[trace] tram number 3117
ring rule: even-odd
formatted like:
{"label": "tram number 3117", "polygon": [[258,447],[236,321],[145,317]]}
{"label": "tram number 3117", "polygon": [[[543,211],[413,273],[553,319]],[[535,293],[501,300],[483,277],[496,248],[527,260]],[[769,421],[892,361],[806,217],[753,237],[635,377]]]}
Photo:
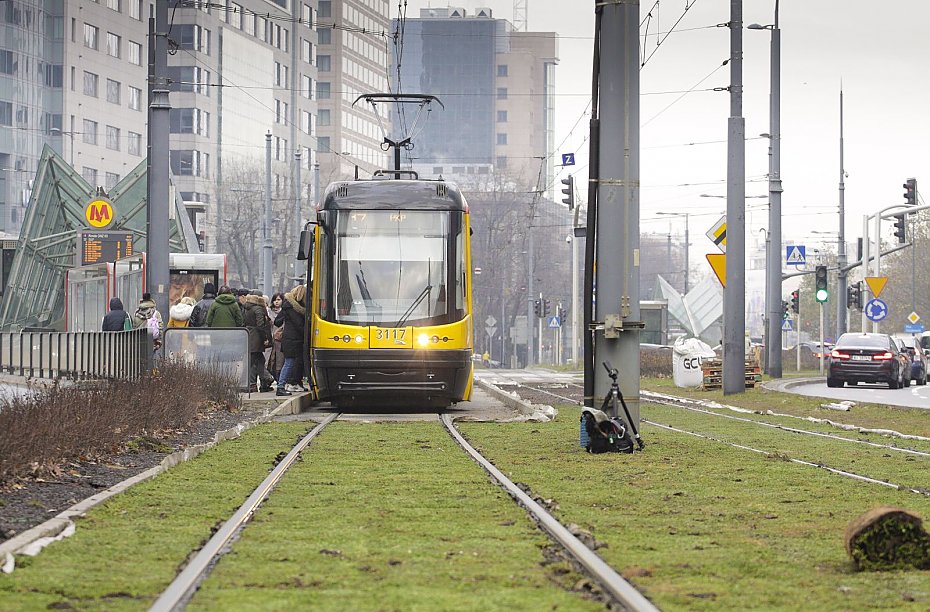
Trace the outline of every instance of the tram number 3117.
{"label": "tram number 3117", "polygon": [[399,329],[378,329],[376,335],[377,340],[403,340],[405,335],[406,329],[401,328]]}

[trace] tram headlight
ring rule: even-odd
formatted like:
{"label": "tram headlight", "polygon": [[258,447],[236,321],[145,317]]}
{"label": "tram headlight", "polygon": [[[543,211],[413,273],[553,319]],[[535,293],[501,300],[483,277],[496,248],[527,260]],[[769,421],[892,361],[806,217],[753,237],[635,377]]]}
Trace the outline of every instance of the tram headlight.
{"label": "tram headlight", "polygon": [[424,333],[418,336],[417,340],[419,345],[423,347],[428,346],[430,342],[430,336]]}
{"label": "tram headlight", "polygon": [[355,342],[360,344],[361,343],[363,342],[363,336],[361,335],[356,335],[355,338]]}

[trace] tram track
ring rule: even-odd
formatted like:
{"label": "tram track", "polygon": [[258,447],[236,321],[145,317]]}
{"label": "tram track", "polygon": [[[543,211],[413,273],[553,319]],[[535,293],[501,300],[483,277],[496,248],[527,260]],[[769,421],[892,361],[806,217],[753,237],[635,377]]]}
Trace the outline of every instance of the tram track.
{"label": "tram track", "polygon": [[[459,447],[487,473],[493,482],[505,490],[514,502],[525,510],[540,529],[564,551],[576,569],[585,574],[601,588],[607,601],[624,609],[638,611],[658,610],[651,602],[575,535],[543,506],[535,500],[471,445],[456,427],[452,415],[438,414],[440,422]],[[339,419],[341,413],[332,413],[326,417],[308,433],[285,455],[268,476],[249,496],[246,500],[200,549],[156,600],[150,609],[154,612],[165,612],[185,609],[202,583],[207,579],[221,557],[229,551],[261,505],[272,493],[284,475],[298,460],[300,455],[327,426]]]}
{"label": "tram track", "polygon": [[[883,450],[898,452],[912,456],[930,458],[930,453],[917,450],[863,440],[859,440],[825,433],[784,426],[768,422],[718,413],[711,410],[689,406],[690,400],[648,392],[641,392],[641,398],[649,402],[690,411],[710,416],[733,420],[761,427],[766,427],[793,434],[816,437],[841,442],[860,445]],[[924,496],[930,498],[930,490],[922,488],[909,486],[834,467],[821,462],[807,461],[778,454],[781,458],[799,465],[821,469],[833,474],[855,480]],[[703,433],[676,427],[641,418],[641,422],[659,428],[704,439],[747,451],[765,455],[773,455],[773,452],[725,440]],[[512,379],[507,379],[519,388],[527,389],[579,406],[584,406],[581,397],[565,395]],[[565,387],[574,386],[582,390],[583,386],[570,382],[536,383],[540,385],[554,384]]]}

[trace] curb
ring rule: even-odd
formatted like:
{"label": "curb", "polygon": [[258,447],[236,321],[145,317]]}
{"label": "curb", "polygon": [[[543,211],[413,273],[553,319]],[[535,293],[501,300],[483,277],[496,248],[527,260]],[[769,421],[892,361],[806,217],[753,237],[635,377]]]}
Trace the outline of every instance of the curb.
{"label": "curb", "polygon": [[802,378],[787,380],[782,379],[779,381],[768,381],[763,383],[762,387],[771,391],[775,391],[786,392],[795,387],[820,381],[824,381],[825,377],[805,377],[807,378]]}
{"label": "curb", "polygon": [[550,420],[555,417],[556,412],[554,408],[549,406],[540,406],[531,404],[523,400],[516,395],[506,392],[491,384],[479,379],[475,378],[474,383],[489,394],[495,399],[524,416],[540,418],[546,420]]}
{"label": "curb", "polygon": [[271,411],[249,421],[244,421],[229,429],[216,432],[212,441],[186,448],[168,455],[157,465],[77,503],[54,517],[0,544],[0,571],[10,574],[13,570],[12,554],[20,554],[35,555],[50,542],[70,536],[74,532],[72,519],[81,516],[97,505],[139,483],[149,480],[179,464],[192,459],[222,442],[237,438],[245,431],[257,425],[269,422],[278,416],[300,413],[303,398],[309,398],[309,394],[302,394],[290,398]]}

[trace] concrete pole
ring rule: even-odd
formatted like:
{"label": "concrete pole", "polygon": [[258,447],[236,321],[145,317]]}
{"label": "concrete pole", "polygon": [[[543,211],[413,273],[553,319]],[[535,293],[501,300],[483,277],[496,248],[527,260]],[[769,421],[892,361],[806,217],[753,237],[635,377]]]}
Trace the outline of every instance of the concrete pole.
{"label": "concrete pole", "polygon": [[843,93],[840,89],[840,152],[839,159],[840,163],[839,198],[838,256],[838,281],[836,303],[837,312],[836,339],[848,330],[848,313],[846,299],[848,280],[848,272],[844,270],[848,262],[845,233],[845,210],[844,195],[845,187],[843,124]]}
{"label": "concrete pole", "polygon": [[[782,276],[782,213],[781,196],[783,191],[780,176],[780,30],[778,26],[778,0],[776,0],[774,25],[771,30],[770,67],[770,132],[769,136],[771,156],[770,161],[769,192],[769,255],[766,275],[767,297],[767,331],[768,373],[772,378],[782,378],[783,369],[781,343],[774,340],[781,338],[781,314],[779,310],[781,304]],[[728,246],[730,241],[728,220]]]}
{"label": "concrete pole", "polygon": [[534,364],[533,353],[534,355],[535,335],[534,337],[535,328],[534,321],[535,315],[533,307],[534,300],[533,245],[532,219],[527,229],[528,235],[527,266],[527,322],[526,326],[527,338],[527,357],[526,366],[529,367]]}
{"label": "concrete pole", "polygon": [[170,276],[169,269],[169,211],[171,207],[169,181],[169,121],[170,107],[169,92],[165,81],[168,47],[167,41],[168,19],[168,2],[155,2],[155,19],[149,18],[149,83],[147,193],[146,278],[146,290],[150,293],[165,323],[168,317]]}
{"label": "concrete pole", "polygon": [[272,135],[269,130],[266,135],[265,183],[264,206],[264,214],[262,226],[263,242],[262,258],[263,268],[263,293],[270,297],[274,292],[273,275],[273,246],[271,236],[272,203],[271,192],[272,181],[271,176]]}
{"label": "concrete pole", "polygon": [[302,228],[301,208],[302,194],[302,182],[301,173],[302,153],[298,146],[295,151],[295,167],[294,190],[294,208],[293,212],[294,224],[294,246],[293,251],[295,254],[293,277],[300,277],[301,261],[295,258],[300,242],[300,235]]}
{"label": "concrete pole", "polygon": [[574,366],[578,368],[579,362],[578,355],[580,310],[579,299],[579,238],[573,235],[572,238],[572,299],[571,306],[572,310],[571,337],[571,358]]}
{"label": "concrete pole", "polygon": [[596,262],[596,297],[594,321],[605,328],[595,332],[593,363],[594,370],[593,403],[598,408],[609,391],[611,381],[603,364],[605,360],[619,370],[618,382],[635,428],[639,429],[640,387],[640,330],[643,322],[640,313],[640,220],[639,197],[640,125],[639,0],[628,0],[621,3],[601,3],[601,30],[599,34],[601,56],[599,81],[601,134],[598,152],[600,163],[597,191]]}
{"label": "concrete pole", "polygon": [[[868,215],[863,215],[863,267],[863,277],[869,276],[868,271],[869,260],[871,256],[870,251],[870,241],[869,234]],[[863,283],[862,288],[863,293],[862,298],[863,307],[869,301],[870,289],[867,283]],[[865,308],[861,312],[861,324],[860,328],[862,332],[867,332],[867,318]]]}
{"label": "concrete pole", "polygon": [[724,295],[723,391],[725,395],[745,392],[745,159],[745,121],[742,115],[742,0],[731,0],[729,21],[731,49],[730,70],[730,115],[728,122],[727,207],[726,287]]}

